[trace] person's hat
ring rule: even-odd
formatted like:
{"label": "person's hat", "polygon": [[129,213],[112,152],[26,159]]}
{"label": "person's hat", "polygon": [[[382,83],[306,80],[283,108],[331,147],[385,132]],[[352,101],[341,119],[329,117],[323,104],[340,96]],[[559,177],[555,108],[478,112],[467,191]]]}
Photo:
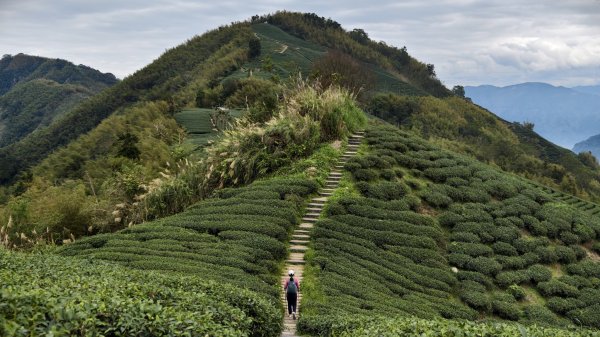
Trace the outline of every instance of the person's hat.
{"label": "person's hat", "polygon": [[293,276],[294,275],[294,271],[293,270],[289,270],[288,273],[289,276]]}

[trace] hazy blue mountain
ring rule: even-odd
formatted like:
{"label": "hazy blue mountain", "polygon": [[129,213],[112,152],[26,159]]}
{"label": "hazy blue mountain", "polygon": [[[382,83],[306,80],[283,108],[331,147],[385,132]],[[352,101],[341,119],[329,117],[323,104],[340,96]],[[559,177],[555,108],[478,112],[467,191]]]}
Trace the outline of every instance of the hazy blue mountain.
{"label": "hazy blue mountain", "polygon": [[596,85],[592,86],[580,86],[572,87],[571,89],[582,93],[598,95],[600,96],[600,85]]}
{"label": "hazy blue mountain", "polygon": [[595,156],[600,158],[600,134],[598,134],[576,144],[573,148],[573,152],[577,153],[589,151]]}
{"label": "hazy blue mountain", "polygon": [[535,124],[535,131],[552,142],[569,149],[577,142],[600,133],[600,95],[582,92],[586,90],[592,90],[592,87],[579,87],[584,89],[576,90],[564,87],[557,87],[543,83],[523,83],[504,87],[485,85],[474,87],[469,86],[465,87],[466,96],[471,98],[473,102],[486,108],[506,120],[521,122],[527,121]]}

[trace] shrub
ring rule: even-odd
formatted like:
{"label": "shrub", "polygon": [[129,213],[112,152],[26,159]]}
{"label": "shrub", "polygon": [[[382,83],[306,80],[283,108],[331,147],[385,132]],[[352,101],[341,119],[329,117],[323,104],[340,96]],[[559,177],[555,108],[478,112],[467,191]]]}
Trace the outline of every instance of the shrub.
{"label": "shrub", "polygon": [[507,289],[508,293],[512,295],[518,302],[526,297],[526,291],[521,287],[515,284],[513,284]]}
{"label": "shrub", "polygon": [[564,231],[560,233],[560,239],[564,244],[569,245],[576,244],[580,243],[579,235],[578,237],[577,235],[567,231]]}
{"label": "shrub", "polygon": [[453,232],[449,237],[449,241],[463,242],[476,243],[480,243],[481,241],[479,237],[475,234],[468,232]]}
{"label": "shrub", "polygon": [[537,262],[537,260],[531,262],[520,256],[508,256],[498,255],[494,257],[502,266],[503,271],[504,270],[518,269],[522,269],[532,264]]}
{"label": "shrub", "polygon": [[445,208],[452,204],[453,200],[445,194],[431,189],[428,189],[419,194],[422,198],[430,205],[437,208]]}
{"label": "shrub", "polygon": [[495,276],[503,267],[495,260],[491,258],[480,256],[470,260],[467,264],[467,268],[471,270],[479,272],[485,275],[491,276]]}
{"label": "shrub", "polygon": [[527,272],[530,278],[533,283],[545,282],[550,280],[552,278],[552,274],[550,270],[544,266],[542,265],[536,264],[538,265],[533,265],[528,268]]}
{"label": "shrub", "polygon": [[596,238],[596,232],[590,227],[584,224],[576,224],[573,228],[573,234],[577,235],[579,237],[579,241],[583,242],[587,242]]}
{"label": "shrub", "polygon": [[563,315],[572,310],[584,307],[585,303],[575,298],[550,297],[552,298],[547,299],[546,303],[549,309],[559,314]]}
{"label": "shrub", "polygon": [[571,248],[559,245],[554,247],[555,254],[557,259],[559,263],[569,264],[577,261],[577,257],[575,253]]}
{"label": "shrub", "polygon": [[378,172],[372,169],[364,169],[360,168],[362,169],[358,169],[353,172],[353,177],[358,181],[370,181],[375,180],[379,178],[379,176]]}
{"label": "shrub", "polygon": [[485,311],[489,311],[491,308],[491,301],[489,297],[488,297],[486,293],[477,291],[463,290],[460,294],[461,300],[471,307],[477,310]]}
{"label": "shrub", "polygon": [[511,285],[517,285],[529,281],[530,277],[527,272],[523,270],[513,271],[500,272],[496,277],[496,282],[502,287],[507,287]]}
{"label": "shrub", "polygon": [[356,184],[356,186],[363,195],[367,197],[382,200],[396,200],[400,199],[407,194],[411,190],[404,183],[398,182],[393,182],[383,181],[377,183],[369,184],[362,182]]}
{"label": "shrub", "polygon": [[597,263],[591,260],[583,260],[583,261],[576,263],[568,265],[566,269],[569,273],[586,277],[591,277],[600,278],[600,263]]}
{"label": "shrub", "polygon": [[449,252],[451,253],[464,254],[469,255],[473,257],[482,256],[489,256],[493,254],[493,251],[489,246],[478,243],[458,242],[452,242],[449,246]]}
{"label": "shrub", "polygon": [[488,276],[482,274],[478,272],[460,270],[457,274],[457,278],[462,281],[466,281],[467,280],[476,282],[484,286],[489,289],[493,287],[493,279]]}
{"label": "shrub", "polygon": [[551,279],[553,280],[538,283],[537,287],[544,296],[549,296],[572,297],[577,297],[579,293],[577,288],[555,279]]}
{"label": "shrub", "polygon": [[531,304],[525,307],[524,310],[524,316],[526,320],[532,323],[542,324],[547,325],[563,325],[560,318],[554,314],[551,310],[542,305]]}
{"label": "shrub", "polygon": [[496,254],[508,256],[517,256],[518,254],[517,250],[511,245],[505,242],[497,242],[492,245],[493,252]]}
{"label": "shrub", "polygon": [[568,317],[574,321],[579,322],[584,325],[593,327],[598,328],[600,327],[600,304],[596,303],[588,307],[580,309],[576,309],[568,312]]}
{"label": "shrub", "polygon": [[492,308],[493,312],[502,318],[515,321],[519,319],[523,314],[521,310],[517,304],[513,303],[506,302],[498,300],[492,300]]}

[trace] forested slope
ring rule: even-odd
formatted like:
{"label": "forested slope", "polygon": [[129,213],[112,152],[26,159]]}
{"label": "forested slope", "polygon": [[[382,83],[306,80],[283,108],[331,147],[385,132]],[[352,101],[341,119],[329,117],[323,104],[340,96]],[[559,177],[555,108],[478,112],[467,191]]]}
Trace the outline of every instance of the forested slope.
{"label": "forested slope", "polygon": [[37,129],[45,127],[58,117],[68,111],[87,98],[116,83],[117,79],[111,74],[104,74],[96,70],[82,65],[76,66],[68,61],[20,54],[14,56],[6,55],[0,60],[0,148],[18,141]]}

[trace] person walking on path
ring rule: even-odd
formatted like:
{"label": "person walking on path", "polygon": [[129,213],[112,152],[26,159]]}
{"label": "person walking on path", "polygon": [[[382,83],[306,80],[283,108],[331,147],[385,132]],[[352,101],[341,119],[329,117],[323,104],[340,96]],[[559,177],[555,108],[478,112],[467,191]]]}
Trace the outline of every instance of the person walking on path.
{"label": "person walking on path", "polygon": [[285,282],[284,289],[286,293],[286,297],[288,305],[288,312],[289,316],[296,320],[296,315],[297,299],[299,291],[299,285],[298,281],[294,277],[294,270],[289,270],[288,275],[291,277]]}

